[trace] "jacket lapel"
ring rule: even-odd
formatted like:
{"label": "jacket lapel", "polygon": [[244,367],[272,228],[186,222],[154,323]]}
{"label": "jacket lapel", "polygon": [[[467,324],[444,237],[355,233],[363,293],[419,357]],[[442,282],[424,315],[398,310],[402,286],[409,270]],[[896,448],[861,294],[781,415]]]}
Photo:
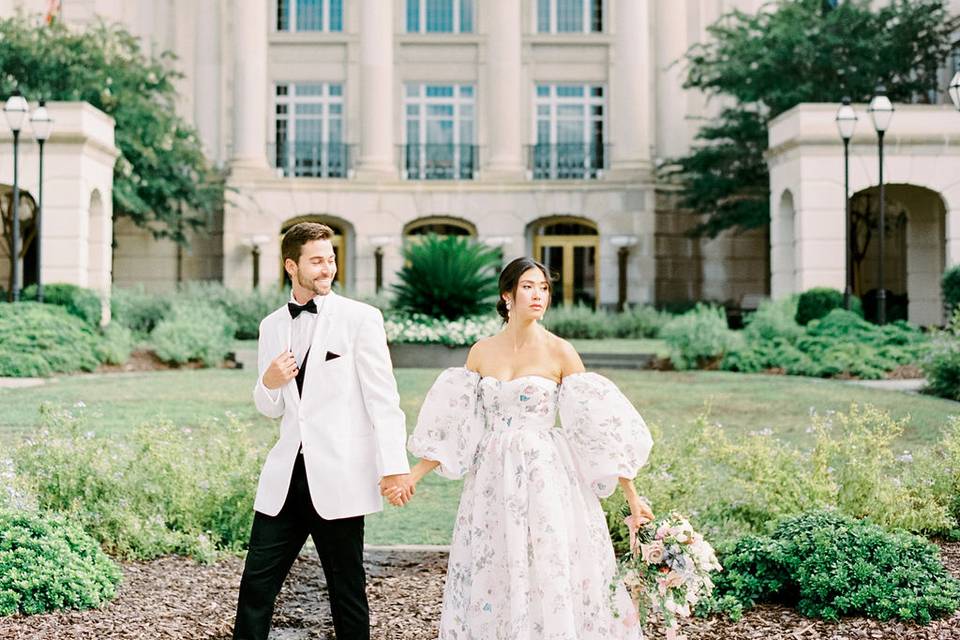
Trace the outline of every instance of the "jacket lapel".
{"label": "jacket lapel", "polygon": [[[284,313],[280,315],[280,318],[277,324],[277,340],[283,351],[290,351],[291,343],[292,320],[288,312],[284,308]],[[281,388],[287,406],[298,406],[300,401],[300,397],[296,387],[296,380],[294,378]]]}
{"label": "jacket lapel", "polygon": [[303,388],[307,393],[312,375],[316,372],[318,367],[322,367],[326,359],[327,348],[329,331],[334,319],[340,296],[331,291],[326,297],[319,312],[310,347],[310,354],[304,374]]}

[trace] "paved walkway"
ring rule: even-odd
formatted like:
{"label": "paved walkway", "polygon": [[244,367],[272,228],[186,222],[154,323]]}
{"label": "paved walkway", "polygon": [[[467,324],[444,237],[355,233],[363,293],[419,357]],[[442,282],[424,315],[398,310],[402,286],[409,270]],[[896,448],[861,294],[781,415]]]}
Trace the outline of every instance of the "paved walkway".
{"label": "paved walkway", "polygon": [[913,379],[870,380],[851,380],[850,383],[872,388],[895,391],[901,391],[911,393],[919,393],[927,386],[927,380],[924,378],[917,378]]}
{"label": "paved walkway", "polygon": [[43,378],[28,378],[6,377],[0,377],[0,388],[24,388],[38,386],[45,384],[47,380]]}

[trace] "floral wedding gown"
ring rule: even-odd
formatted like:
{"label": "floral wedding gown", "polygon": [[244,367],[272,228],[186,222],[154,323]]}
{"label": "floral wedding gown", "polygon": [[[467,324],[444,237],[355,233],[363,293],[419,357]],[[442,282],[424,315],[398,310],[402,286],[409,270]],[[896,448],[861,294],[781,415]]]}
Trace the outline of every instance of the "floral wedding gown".
{"label": "floral wedding gown", "polygon": [[[608,379],[590,372],[567,376],[561,384],[540,376],[524,376],[508,381],[482,376],[465,368],[450,368],[441,373],[426,397],[407,448],[418,457],[439,461],[438,474],[453,479],[465,477],[450,553],[439,633],[440,640],[585,640],[638,639],[642,635],[624,585],[618,585],[611,600],[611,584],[616,571],[616,560],[599,498],[611,495],[620,477],[633,477],[646,460],[653,444],[645,423],[632,405]],[[555,426],[558,411],[562,426]]]}

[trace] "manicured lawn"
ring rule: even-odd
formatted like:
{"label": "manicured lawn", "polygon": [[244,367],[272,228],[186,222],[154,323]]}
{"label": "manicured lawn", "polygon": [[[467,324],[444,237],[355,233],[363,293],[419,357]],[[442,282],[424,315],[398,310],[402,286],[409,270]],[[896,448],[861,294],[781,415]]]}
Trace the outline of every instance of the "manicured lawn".
{"label": "manicured lawn", "polygon": [[[910,429],[901,441],[905,449],[936,441],[950,414],[960,414],[960,403],[897,392],[870,389],[838,381],[715,372],[698,372],[604,371],[623,390],[649,422],[661,426],[667,434],[671,425],[684,424],[704,411],[730,431],[773,430],[776,436],[803,446],[810,440],[806,432],[811,412],[846,410],[851,402],[874,404],[898,417],[911,416]],[[80,402],[92,429],[121,436],[126,430],[161,416],[188,427],[230,413],[247,422],[267,446],[276,435],[276,424],[255,412],[251,397],[253,373],[241,370],[192,370],[150,373],[67,376],[38,387],[22,389],[0,389],[0,447],[36,430],[40,406],[45,403],[74,408]],[[461,485],[433,475],[425,480],[413,502],[403,510],[388,507],[385,512],[368,518],[367,541],[374,544],[397,543],[448,543]],[[413,425],[425,394],[437,374],[437,370],[399,369],[396,374],[409,429]]]}
{"label": "manicured lawn", "polygon": [[[581,353],[596,353],[600,354],[613,353],[654,353],[661,357],[666,357],[669,351],[664,341],[656,339],[570,339],[571,344]],[[257,350],[257,340],[234,340],[234,350],[246,349]]]}
{"label": "manicured lawn", "polygon": [[635,354],[644,354],[651,353],[666,358],[670,353],[665,341],[657,339],[601,339],[597,340],[587,339],[573,339],[569,341],[580,354],[586,353],[605,354],[612,353]]}

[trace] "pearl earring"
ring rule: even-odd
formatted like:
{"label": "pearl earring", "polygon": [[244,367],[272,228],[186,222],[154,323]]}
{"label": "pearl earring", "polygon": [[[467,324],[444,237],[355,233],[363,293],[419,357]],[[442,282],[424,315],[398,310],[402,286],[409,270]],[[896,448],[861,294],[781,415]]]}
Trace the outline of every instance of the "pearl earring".
{"label": "pearl earring", "polygon": [[511,302],[509,301],[507,301],[505,306],[508,311],[511,310]]}

